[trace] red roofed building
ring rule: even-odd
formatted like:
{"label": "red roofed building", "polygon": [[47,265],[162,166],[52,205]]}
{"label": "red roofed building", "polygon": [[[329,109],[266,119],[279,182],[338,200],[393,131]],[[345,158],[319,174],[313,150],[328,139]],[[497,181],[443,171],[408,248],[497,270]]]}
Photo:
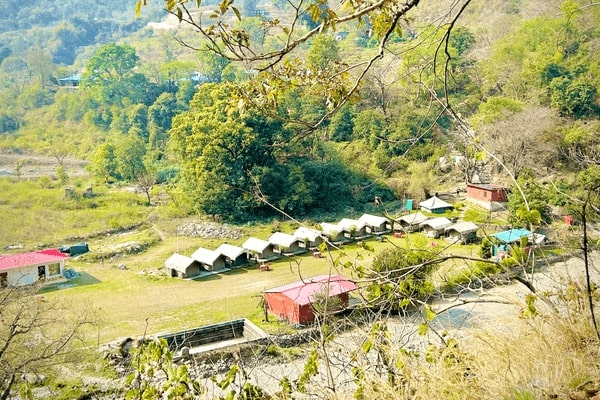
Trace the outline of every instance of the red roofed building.
{"label": "red roofed building", "polygon": [[56,278],[62,276],[64,269],[64,260],[69,256],[55,249],[46,249],[46,250],[10,255],[0,256],[0,287],[29,285],[41,280]]}
{"label": "red roofed building", "polygon": [[507,195],[508,189],[499,185],[491,184],[479,184],[467,183],[467,189],[466,200],[467,200],[487,209],[494,211],[500,209],[505,208],[507,200]]}
{"label": "red roofed building", "polygon": [[270,312],[276,315],[281,319],[285,319],[293,323],[302,324],[312,322],[315,318],[311,304],[315,295],[328,289],[329,297],[338,297],[344,309],[348,304],[349,294],[348,293],[358,288],[353,282],[340,275],[322,275],[267,290],[263,292]]}

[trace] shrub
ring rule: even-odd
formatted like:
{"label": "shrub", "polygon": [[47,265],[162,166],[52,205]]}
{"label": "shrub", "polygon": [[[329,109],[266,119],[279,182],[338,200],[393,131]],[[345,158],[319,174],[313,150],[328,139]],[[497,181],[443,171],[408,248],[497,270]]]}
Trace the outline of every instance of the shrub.
{"label": "shrub", "polygon": [[476,280],[486,277],[492,276],[501,272],[503,268],[496,263],[488,262],[476,262],[468,268],[462,269],[455,274],[446,277],[446,283],[445,285],[448,290],[452,290],[458,286],[464,285]]}
{"label": "shrub", "polygon": [[38,183],[39,183],[41,188],[46,189],[52,188],[52,180],[49,176],[45,175],[43,175],[38,179]]}
{"label": "shrub", "polygon": [[484,237],[481,242],[480,248],[479,251],[479,256],[482,258],[486,259],[491,258],[492,254],[492,249],[493,245],[492,241],[488,238]]}

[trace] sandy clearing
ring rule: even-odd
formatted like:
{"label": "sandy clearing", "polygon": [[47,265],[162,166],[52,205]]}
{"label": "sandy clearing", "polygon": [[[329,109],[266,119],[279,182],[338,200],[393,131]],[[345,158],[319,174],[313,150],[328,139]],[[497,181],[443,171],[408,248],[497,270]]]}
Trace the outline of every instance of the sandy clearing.
{"label": "sandy clearing", "polygon": [[[21,163],[21,169],[20,176],[22,179],[35,178],[46,175],[51,176],[56,175],[56,169],[59,165],[57,158],[49,156],[34,154],[26,154],[0,153],[0,176],[17,177],[16,167],[18,163]],[[69,176],[86,176],[90,174],[85,169],[88,163],[88,161],[71,158],[64,158],[63,164]]]}

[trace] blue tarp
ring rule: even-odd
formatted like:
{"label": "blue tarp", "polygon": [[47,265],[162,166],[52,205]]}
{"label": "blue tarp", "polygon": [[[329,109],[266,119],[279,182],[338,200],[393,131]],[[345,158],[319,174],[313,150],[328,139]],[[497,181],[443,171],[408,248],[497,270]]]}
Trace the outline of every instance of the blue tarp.
{"label": "blue tarp", "polygon": [[510,229],[510,230],[499,232],[491,236],[498,238],[497,239],[504,243],[512,243],[519,242],[522,237],[529,237],[533,234],[531,232],[525,229]]}

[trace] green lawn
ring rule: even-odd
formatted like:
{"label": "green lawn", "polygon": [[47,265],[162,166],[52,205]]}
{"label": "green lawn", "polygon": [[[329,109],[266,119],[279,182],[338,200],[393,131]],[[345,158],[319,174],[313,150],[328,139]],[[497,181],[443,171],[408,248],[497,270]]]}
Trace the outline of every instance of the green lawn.
{"label": "green lawn", "polygon": [[27,248],[42,246],[60,246],[68,238],[79,237],[138,224],[146,219],[152,208],[143,206],[143,198],[135,193],[119,190],[111,190],[102,187],[94,188],[94,197],[85,199],[81,195],[86,187],[74,187],[75,197],[69,198],[65,196],[65,189],[56,182],[51,182],[43,186],[39,181],[19,180],[0,178],[0,215],[2,215],[2,223],[0,227],[0,246],[20,244]]}
{"label": "green lawn", "polygon": [[[128,191],[98,187],[93,198],[65,199],[64,189],[58,186],[40,187],[40,181],[16,181],[0,179],[3,196],[0,200],[0,213],[6,216],[0,235],[3,244],[23,243],[28,250],[40,243],[59,245],[76,236],[87,237],[91,252],[76,259],[67,260],[66,267],[80,272],[79,278],[49,286],[42,295],[99,314],[102,321],[94,335],[94,341],[103,343],[124,337],[179,330],[246,316],[270,332],[284,329],[280,323],[262,323],[262,310],[258,308],[260,294],[263,290],[320,274],[342,274],[352,278],[353,266],[369,267],[375,254],[385,248],[396,246],[427,249],[437,253],[477,256],[477,246],[449,245],[442,240],[432,240],[418,233],[396,238],[388,235],[386,241],[368,240],[367,244],[373,251],[351,244],[327,254],[325,258],[315,258],[307,254],[296,258],[285,258],[271,263],[272,272],[260,272],[256,266],[191,280],[167,277],[163,262],[175,252],[189,255],[199,247],[214,249],[225,240],[183,237],[176,233],[178,227],[198,219],[165,217],[170,213],[163,207],[145,207],[143,197]],[[238,239],[226,239],[229,243],[240,245],[250,236],[266,239],[277,230],[290,233],[298,227],[298,222],[276,221],[262,224],[248,224],[232,227],[241,234]],[[443,274],[465,265],[450,261],[443,264],[434,280],[443,280]],[[90,236],[94,233],[125,226],[137,226],[132,230],[127,230]],[[129,247],[141,249],[133,254],[122,250]],[[82,191],[81,186],[75,186],[76,193]]]}
{"label": "green lawn", "polygon": [[[120,337],[140,335],[146,330],[151,333],[179,330],[237,318],[246,317],[260,324],[262,317],[258,297],[263,290],[295,281],[301,276],[305,278],[321,274],[340,273],[351,277],[351,271],[342,267],[334,269],[327,258],[315,258],[308,254],[293,258],[284,258],[271,263],[272,271],[259,271],[255,266],[191,280],[185,280],[149,274],[161,268],[170,253],[171,246],[167,244],[150,250],[151,258],[147,254],[131,256],[112,262],[79,263],[73,260],[67,261],[67,267],[77,270],[81,275],[73,280],[49,286],[42,294],[48,298],[56,298],[75,304],[84,304],[91,310],[100,310],[103,322],[98,332],[99,342],[108,342]],[[368,263],[372,255],[356,245],[348,245],[344,251],[350,256],[343,259],[361,258],[363,263]],[[390,244],[373,242],[374,247],[381,248]],[[118,263],[127,266],[126,270],[117,269]],[[339,253],[335,250],[330,256],[337,258]],[[274,329],[268,324],[263,324],[266,330]],[[197,240],[199,248],[201,240]],[[280,328],[275,324],[275,330]]]}
{"label": "green lawn", "polygon": [[[141,254],[111,261],[85,263],[68,259],[67,268],[77,269],[81,276],[68,282],[54,285],[45,290],[44,296],[76,304],[85,304],[89,310],[100,310],[103,322],[94,336],[101,344],[123,337],[141,335],[145,332],[156,333],[179,330],[244,317],[249,318],[270,333],[284,328],[280,323],[262,323],[262,310],[258,308],[260,294],[263,290],[321,274],[341,274],[353,278],[352,269],[342,265],[355,265],[370,266],[373,256],[383,249],[395,246],[430,246],[433,250],[447,251],[445,241],[428,239],[418,233],[399,238],[387,237],[386,241],[369,240],[365,243],[374,250],[370,252],[352,243],[342,248],[343,254],[336,250],[322,258],[315,258],[308,254],[292,258],[284,258],[271,262],[272,271],[259,271],[255,266],[191,280],[185,280],[154,274],[163,267],[165,259],[175,250],[174,237],[168,237],[158,245]],[[218,244],[214,240],[178,238],[179,246],[185,246],[191,252],[199,247],[215,248]],[[457,253],[471,254],[474,250],[469,246],[456,245],[450,248]],[[128,268],[123,270],[116,267],[121,263]]]}

